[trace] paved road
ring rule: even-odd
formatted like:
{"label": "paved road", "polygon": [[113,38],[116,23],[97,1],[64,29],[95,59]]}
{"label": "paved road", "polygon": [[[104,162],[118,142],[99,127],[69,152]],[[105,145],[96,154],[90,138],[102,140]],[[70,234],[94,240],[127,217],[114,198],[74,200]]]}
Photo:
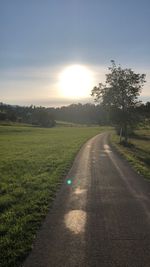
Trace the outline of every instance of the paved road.
{"label": "paved road", "polygon": [[74,179],[71,187],[65,183],[58,194],[52,210],[49,213],[38,235],[32,252],[25,262],[24,267],[111,267],[150,267],[150,183],[138,175],[129,167],[128,163],[119,157],[108,144],[108,134],[104,133],[96,136],[87,142],[82,148],[76,158],[67,178]]}

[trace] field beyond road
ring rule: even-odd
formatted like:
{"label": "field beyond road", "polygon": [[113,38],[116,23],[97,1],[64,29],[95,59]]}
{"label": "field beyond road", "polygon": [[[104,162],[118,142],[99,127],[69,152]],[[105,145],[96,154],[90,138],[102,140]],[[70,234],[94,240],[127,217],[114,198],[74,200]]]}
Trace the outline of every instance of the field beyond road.
{"label": "field beyond road", "polygon": [[0,244],[0,267],[18,267],[31,248],[36,232],[39,227],[49,208],[56,193],[56,190],[61,183],[64,177],[69,169],[78,150],[85,141],[91,137],[107,129],[104,127],[64,127],[48,129],[28,127],[4,126],[0,126],[0,196],[0,233],[1,237]]}

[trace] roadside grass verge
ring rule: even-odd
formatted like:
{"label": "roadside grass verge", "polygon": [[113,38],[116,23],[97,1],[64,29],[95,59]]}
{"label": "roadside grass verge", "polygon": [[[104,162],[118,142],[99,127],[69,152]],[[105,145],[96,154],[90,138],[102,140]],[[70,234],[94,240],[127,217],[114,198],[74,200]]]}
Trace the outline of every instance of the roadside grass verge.
{"label": "roadside grass verge", "polygon": [[129,147],[126,147],[120,144],[119,143],[119,136],[116,135],[115,132],[112,133],[111,138],[112,145],[114,145],[117,150],[128,160],[137,172],[145,177],[145,178],[150,179],[150,129],[148,126],[147,129],[140,129],[136,130],[134,135],[129,139]]}
{"label": "roadside grass verge", "polygon": [[49,129],[29,127],[0,126],[0,206],[0,267],[18,267],[31,249],[33,241],[36,235],[37,230],[48,211],[56,194],[58,188],[62,182],[70,167],[76,154],[83,143],[91,137],[101,132],[108,130],[110,128],[104,127],[61,127]]}

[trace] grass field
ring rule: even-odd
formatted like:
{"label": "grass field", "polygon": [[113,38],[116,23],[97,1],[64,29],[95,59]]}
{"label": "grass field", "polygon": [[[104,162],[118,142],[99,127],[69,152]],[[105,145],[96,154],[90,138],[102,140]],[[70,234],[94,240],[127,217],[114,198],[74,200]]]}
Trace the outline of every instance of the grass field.
{"label": "grass field", "polygon": [[129,147],[125,147],[119,144],[119,136],[115,135],[117,134],[112,134],[111,141],[112,139],[112,142],[119,151],[131,164],[136,170],[138,173],[142,174],[145,178],[150,179],[150,129],[148,126],[146,129],[142,128],[135,131],[135,135],[134,135],[129,139],[130,145]]}
{"label": "grass field", "polygon": [[28,127],[4,126],[0,126],[0,206],[0,254],[0,267],[18,267],[31,248],[33,240],[39,227],[49,208],[56,193],[56,190],[61,183],[71,165],[76,153],[84,142],[91,137],[105,130],[107,128],[93,127],[63,127],[47,129]]}

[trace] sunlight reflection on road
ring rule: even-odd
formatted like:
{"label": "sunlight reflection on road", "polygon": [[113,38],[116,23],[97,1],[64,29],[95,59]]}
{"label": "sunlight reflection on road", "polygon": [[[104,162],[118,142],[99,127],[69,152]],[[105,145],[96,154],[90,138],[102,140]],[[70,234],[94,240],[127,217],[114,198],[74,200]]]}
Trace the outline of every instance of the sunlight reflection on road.
{"label": "sunlight reflection on road", "polygon": [[79,194],[80,194],[84,193],[88,190],[84,189],[77,188],[74,193],[78,195]]}
{"label": "sunlight reflection on road", "polygon": [[65,219],[65,224],[68,229],[76,234],[79,234],[84,232],[85,230],[85,225],[87,216],[85,211],[81,210],[71,210],[73,211],[69,211],[65,216],[64,221]]}
{"label": "sunlight reflection on road", "polygon": [[104,145],[104,150],[107,154],[108,153],[112,152],[109,145],[105,144]]}

